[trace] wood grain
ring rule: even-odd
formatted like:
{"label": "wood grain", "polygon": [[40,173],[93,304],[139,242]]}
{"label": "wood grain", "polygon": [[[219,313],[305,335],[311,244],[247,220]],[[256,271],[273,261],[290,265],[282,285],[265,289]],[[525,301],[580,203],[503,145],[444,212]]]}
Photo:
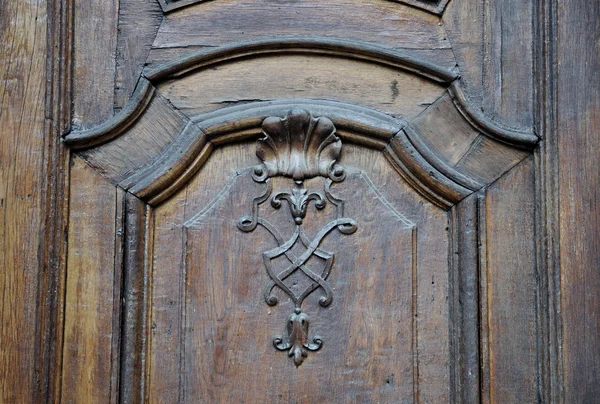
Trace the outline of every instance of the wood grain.
{"label": "wood grain", "polygon": [[44,222],[41,212],[44,201],[44,136],[46,131],[45,120],[46,61],[47,3],[0,1],[0,138],[0,343],[0,402],[31,402],[42,387],[38,386],[35,373],[39,356],[37,341],[39,322],[43,312],[38,304],[40,288],[39,280],[43,271],[43,264],[37,255],[39,242],[43,241],[39,234]]}
{"label": "wood grain", "polygon": [[[413,256],[423,243],[447,244],[447,233],[434,229],[445,228],[447,219],[443,211],[421,203],[422,199],[405,185],[381,154],[354,148],[345,153],[343,163],[348,167],[359,167],[369,172],[375,185],[368,186],[360,175],[348,174],[348,186],[335,188],[337,193],[348,200],[346,214],[356,218],[364,227],[357,240],[333,238],[323,246],[332,250],[345,249],[336,257],[335,300],[330,309],[313,311],[316,300],[309,298],[306,305],[312,318],[311,328],[319,329],[328,336],[323,348],[296,370],[285,354],[275,351],[270,342],[271,335],[281,331],[289,304],[281,297],[281,304],[270,309],[261,297],[266,275],[254,245],[269,248],[272,237],[261,233],[251,235],[240,232],[236,225],[237,218],[245,214],[254,188],[243,185],[243,175],[221,197],[216,196],[235,174],[232,167],[246,167],[257,162],[245,152],[247,144],[219,148],[187,187],[157,209],[154,255],[154,273],[150,396],[152,400],[196,402],[200,396],[215,401],[253,401],[261,399],[309,402],[316,400],[362,400],[374,397],[383,401],[393,401],[420,394],[432,400],[447,400],[448,349],[445,334],[448,320],[446,299],[437,295],[447,289],[446,249],[439,249],[439,255],[424,254]],[[416,239],[417,247],[413,251],[413,231],[402,225],[396,215],[416,221],[424,233]],[[377,187],[401,212],[391,213],[371,186]],[[289,226],[278,212],[265,212],[269,221],[285,228]],[[200,226],[186,229],[181,222],[203,212]],[[416,317],[417,332],[411,331],[410,310],[423,310]],[[225,244],[247,253],[231,255],[217,247]],[[388,237],[393,234],[391,242],[382,240],[380,228],[389,223]],[[386,254],[372,254],[380,248],[364,248],[369,243],[380,243]],[[373,266],[394,269],[389,272],[361,270]],[[323,211],[318,217],[325,217],[332,212]],[[419,268],[415,279],[412,264]],[[348,369],[342,374],[335,370],[341,367]],[[355,388],[340,388],[350,382]],[[423,294],[414,294],[419,287],[423,288]],[[173,274],[174,261],[180,269]],[[443,238],[432,241],[434,233]],[[179,286],[169,280],[179,278]],[[371,285],[368,292],[360,285]],[[276,386],[266,380],[278,380]]]}
{"label": "wood grain", "polygon": [[559,232],[561,283],[564,374],[564,402],[595,402],[600,395],[599,375],[600,371],[600,277],[600,214],[599,210],[600,178],[598,167],[600,144],[600,79],[597,52],[600,30],[600,8],[598,3],[583,3],[569,0],[562,2],[552,2],[556,13],[556,57],[558,62],[556,76],[556,129],[549,134],[558,144],[558,172],[548,172],[548,175],[556,175],[558,180],[559,212]]}
{"label": "wood grain", "polygon": [[115,267],[115,238],[117,195],[116,188],[96,173],[79,158],[73,158],[71,170],[71,195],[79,195],[70,202],[67,287],[66,288],[64,346],[61,402],[69,403],[90,402],[109,402],[111,396],[112,362],[107,359],[112,357],[113,338],[118,338],[118,330],[113,330],[113,300],[121,285],[114,283],[115,272],[121,269]]}
{"label": "wood grain", "polygon": [[533,2],[526,5],[510,0],[497,1],[485,0],[453,0],[449,4],[443,18],[444,23],[454,50],[465,90],[475,103],[489,118],[498,120],[507,126],[523,129],[530,129],[533,125],[533,20]]}
{"label": "wood grain", "polygon": [[409,119],[416,116],[428,105],[434,102],[443,93],[443,88],[421,78],[385,67],[352,60],[345,60],[329,57],[287,55],[283,57],[265,57],[240,61],[234,64],[228,64],[191,74],[177,80],[169,80],[157,85],[158,91],[185,114],[192,117],[224,106],[242,102],[300,97],[305,98],[327,99],[359,104]]}
{"label": "wood grain", "polygon": [[366,41],[398,49],[404,49],[447,68],[454,68],[454,58],[443,28],[439,24],[439,18],[426,12],[389,1],[379,0],[364,2],[357,0],[336,0],[325,3],[313,0],[296,1],[288,0],[274,2],[267,0],[254,1],[248,0],[221,0],[195,5],[167,15],[160,28],[149,57],[148,63],[153,64],[170,60],[195,50],[236,42],[276,37],[313,36]]}
{"label": "wood grain", "polygon": [[483,15],[484,30],[483,35],[483,55],[484,59],[483,72],[483,109],[490,118],[496,117],[509,126],[527,128],[533,126],[533,60],[533,3],[524,4],[517,0],[486,0]]}
{"label": "wood grain", "polygon": [[149,102],[148,107],[137,121],[126,134],[110,142],[95,148],[82,151],[80,155],[100,172],[104,176],[117,183],[130,175],[159,156],[183,129],[188,121],[184,115],[171,107],[166,99],[158,95]]}
{"label": "wood grain", "polygon": [[119,0],[109,0],[101,2],[77,2],[73,30],[74,36],[73,53],[73,124],[77,127],[88,127],[101,122],[111,116],[113,112],[115,73],[116,60],[115,55],[117,39],[116,37]]}
{"label": "wood grain", "polygon": [[118,30],[119,34],[117,38],[115,84],[115,107],[117,111],[125,105],[135,88],[149,53],[151,45],[155,37],[163,17],[159,4],[155,1],[119,0]]}
{"label": "wood grain", "polygon": [[485,211],[486,241],[486,256],[487,308],[489,343],[489,369],[490,375],[489,402],[512,403],[535,402],[537,398],[536,347],[536,295],[535,214],[533,164],[533,160],[530,156],[489,187],[486,193]]}

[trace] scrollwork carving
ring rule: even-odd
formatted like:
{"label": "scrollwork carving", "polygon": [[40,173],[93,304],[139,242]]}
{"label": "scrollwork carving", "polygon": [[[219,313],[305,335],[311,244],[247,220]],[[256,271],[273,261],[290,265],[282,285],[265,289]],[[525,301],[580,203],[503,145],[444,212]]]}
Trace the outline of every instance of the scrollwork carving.
{"label": "scrollwork carving", "polygon": [[[316,335],[309,343],[309,318],[302,310],[302,303],[314,290],[321,289],[323,293],[318,302],[323,307],[329,306],[333,299],[333,290],[326,281],[333,267],[334,254],[319,247],[329,233],[336,229],[343,234],[352,234],[358,229],[355,220],[344,217],[344,201],[333,195],[331,188],[332,182],[342,182],[346,176],[344,170],[337,162],[341,152],[342,142],[336,135],[333,123],[327,117],[314,118],[306,111],[294,109],[287,114],[285,118],[269,117],[264,120],[262,128],[264,137],[258,140],[256,153],[263,163],[252,170],[252,178],[257,183],[263,183],[267,186],[264,192],[253,199],[251,215],[240,218],[238,228],[245,232],[253,232],[259,224],[272,235],[278,246],[262,253],[263,262],[270,279],[264,290],[264,297],[267,305],[276,306],[279,300],[272,293],[276,287],[283,291],[292,301],[295,307],[287,322],[287,337],[275,336],[273,342],[276,349],[288,352],[289,356],[294,358],[295,365],[300,366],[310,351],[315,351],[321,348],[324,340]],[[271,198],[271,207],[279,210],[286,201],[295,224],[293,234],[286,240],[275,226],[260,216],[260,208],[270,198],[272,191],[271,176],[284,176],[294,179],[291,192],[279,192]],[[302,226],[312,201],[315,208],[321,210],[329,203],[335,208],[336,218],[323,226],[311,240],[305,233]],[[304,180],[317,176],[326,177],[322,191],[310,191],[305,188]],[[307,279],[306,286],[293,288],[285,282],[295,274],[302,275]],[[307,263],[314,256],[324,261],[320,271],[313,270]],[[283,256],[289,262],[282,268],[276,268],[274,261]],[[298,255],[293,251],[293,247],[303,247],[303,252]]]}

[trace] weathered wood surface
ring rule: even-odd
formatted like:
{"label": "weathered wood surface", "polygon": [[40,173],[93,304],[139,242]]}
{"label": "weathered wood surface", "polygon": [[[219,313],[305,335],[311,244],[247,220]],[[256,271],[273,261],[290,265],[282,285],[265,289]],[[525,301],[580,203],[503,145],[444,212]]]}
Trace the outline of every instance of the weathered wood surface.
{"label": "weathered wood surface", "polygon": [[119,306],[114,307],[115,297],[118,299],[121,286],[121,266],[115,266],[116,260],[120,261],[119,252],[120,242],[117,236],[117,210],[123,204],[118,198],[117,188],[105,180],[79,158],[74,158],[71,169],[71,195],[77,195],[70,203],[68,246],[68,271],[66,283],[64,347],[61,402],[69,403],[90,402],[110,402],[115,400],[116,387],[112,384],[115,380],[112,375],[119,363],[110,360],[113,356],[114,339],[119,339],[120,322],[113,319],[120,314]]}
{"label": "weathered wood surface", "polygon": [[455,54],[464,85],[468,93],[487,116],[513,127],[527,128],[533,126],[533,99],[534,95],[533,48],[534,26],[531,19],[541,17],[533,15],[533,2],[525,4],[514,0],[453,0],[448,5],[442,19]]}
{"label": "weathered wood surface", "polygon": [[243,60],[161,83],[157,90],[177,108],[191,117],[225,106],[243,102],[272,100],[280,98],[308,98],[336,100],[362,105],[407,119],[414,118],[441,95],[444,88],[428,80],[387,67],[375,65],[371,63],[324,56],[287,55]]}
{"label": "weathered wood surface", "polygon": [[[600,224],[597,220],[600,80],[597,54],[600,8],[595,3],[542,1],[525,5],[516,1],[450,0],[443,17],[391,1],[337,0],[333,2],[214,0],[171,11],[163,18],[155,0],[112,0],[101,2],[42,0],[34,2],[0,2],[0,224],[0,279],[2,323],[0,334],[0,402],[111,402],[137,400],[144,394],[145,326],[150,330],[147,395],[151,400],[196,401],[195,392],[232,399],[261,396],[260,386],[286,379],[274,399],[349,399],[407,397],[423,402],[446,402],[454,396],[472,398],[480,394],[482,402],[593,402],[598,397],[600,278],[597,273]],[[174,182],[161,197],[160,215],[144,224],[157,232],[151,254],[141,234],[127,230],[127,223],[146,221],[143,203],[130,196],[130,205],[123,204],[124,192],[114,184],[145,184],[135,173],[166,173],[171,168],[158,162],[174,162],[164,153],[191,122],[176,107],[196,118],[223,106],[242,105],[250,99],[268,100],[302,94],[303,98],[338,99],[411,119],[406,138],[434,169],[433,184],[438,172],[471,191],[491,182],[486,193],[471,196],[460,209],[475,220],[479,228],[462,227],[462,244],[470,246],[456,262],[447,256],[455,242],[445,228],[458,217],[436,208],[403,181],[380,153],[349,146],[345,159],[373,174],[375,184],[399,211],[410,210],[417,233],[397,235],[385,213],[371,219],[367,209],[355,213],[375,229],[385,229],[401,248],[371,259],[372,249],[362,246],[388,242],[375,234],[342,255],[330,278],[342,282],[335,294],[348,292],[356,301],[337,299],[326,316],[311,323],[311,330],[342,323],[343,344],[334,347],[327,338],[321,351],[312,353],[295,373],[285,353],[271,352],[270,331],[255,332],[256,327],[272,326],[275,334],[282,331],[285,315],[261,301],[261,262],[227,254],[251,240],[269,244],[258,235],[238,234],[223,228],[250,190],[234,188],[201,224],[213,233],[177,227],[206,205],[232,170],[255,161],[249,139],[259,132],[219,137],[208,164],[201,166],[214,147],[201,136],[200,153],[172,164],[182,176],[163,177]],[[95,168],[74,157],[71,186],[63,189],[68,177],[68,154],[57,141],[72,119],[75,129],[88,129],[104,122],[127,103],[146,61],[151,65],[242,40],[298,36],[365,41],[404,52],[451,70],[457,64],[461,82],[476,111],[490,121],[519,130],[534,128],[545,139],[536,155],[535,180],[529,150],[487,135],[452,108],[444,86],[435,98],[422,89],[436,86],[403,72],[402,80],[366,63],[306,54],[269,56],[270,66],[259,64],[260,57],[216,66],[161,87],[174,103],[158,97],[136,127],[115,141],[81,153]],[[452,308],[478,295],[480,315],[460,325],[472,337],[478,320],[479,350],[462,351],[453,338],[458,323]],[[236,342],[251,339],[276,366],[260,375],[262,382],[227,390],[235,376],[246,383],[251,377],[239,366],[257,353]],[[478,260],[479,290],[463,290],[447,267],[463,260]],[[334,271],[356,255],[364,267],[397,265],[384,283],[375,272]],[[324,383],[308,370],[323,360],[354,370],[346,375],[331,369]],[[370,142],[343,127],[339,136],[381,150],[383,139]],[[480,388],[457,384],[470,380],[469,368],[480,361]],[[379,199],[358,187],[345,196],[376,204]],[[144,324],[144,293],[153,293],[152,323]],[[124,266],[133,271],[121,297]],[[352,235],[330,241],[329,247],[341,248]],[[361,322],[345,308],[379,320]],[[385,319],[401,322],[395,338]],[[381,305],[382,293],[402,309]],[[320,388],[309,391],[298,372]],[[197,177],[180,165],[202,168]],[[213,241],[219,254],[203,254]],[[326,389],[338,383],[347,385],[326,395]],[[264,321],[251,320],[249,312],[265,316]],[[244,284],[245,270],[257,276]],[[218,146],[234,140],[243,142],[235,146]],[[69,237],[68,272],[64,258]],[[297,78],[317,77],[317,84]],[[533,97],[539,105],[534,121]],[[227,322],[228,315],[246,323]],[[226,271],[203,270],[221,265]],[[136,321],[121,322],[123,313]],[[268,366],[257,360],[246,366]],[[340,346],[352,349],[332,354]],[[222,249],[232,239],[235,247]],[[413,265],[411,277],[403,270]]]}
{"label": "weathered wood surface", "polygon": [[564,402],[595,402],[600,395],[600,271],[600,190],[600,172],[598,168],[600,153],[600,61],[597,55],[597,48],[600,38],[600,3],[569,1],[558,2],[556,9],[556,56],[558,63],[556,74],[556,127],[548,129],[558,149],[558,172],[548,172],[548,175],[557,175],[558,183],[560,267],[561,279],[564,379]]}
{"label": "weathered wood surface", "polygon": [[118,28],[120,33],[117,40],[115,84],[115,97],[114,104],[116,109],[123,108],[135,88],[149,53],[151,45],[155,37],[163,17],[159,4],[155,1],[125,0],[119,0]]}
{"label": "weathered wood surface", "polygon": [[88,127],[102,122],[113,114],[116,57],[115,53],[117,42],[117,21],[119,4],[119,0],[111,0],[99,2],[76,2],[73,35],[73,109],[72,121],[76,127]]}
{"label": "weathered wood surface", "polygon": [[485,255],[481,257],[483,262],[481,279],[485,280],[486,300],[481,302],[488,327],[483,332],[487,333],[488,377],[489,387],[482,392],[487,403],[529,403],[538,400],[537,382],[536,333],[536,291],[537,283],[535,236],[535,187],[533,167],[533,161],[530,156],[489,187],[481,215],[486,224],[483,242],[485,246]]}
{"label": "weathered wood surface", "polygon": [[[346,200],[345,215],[356,219],[363,228],[355,234],[325,241],[322,247],[337,254],[329,281],[335,291],[331,308],[315,310],[316,298],[308,298],[305,307],[311,318],[311,330],[324,338],[323,349],[310,355],[297,370],[284,353],[277,352],[272,345],[272,336],[281,332],[291,306],[284,294],[277,293],[281,304],[270,308],[264,300],[262,291],[268,279],[259,252],[273,247],[273,237],[267,233],[245,234],[238,229],[237,220],[248,213],[252,199],[261,189],[248,183],[248,175],[236,175],[232,169],[253,166],[258,160],[245,152],[250,145],[242,144],[217,149],[192,182],[156,210],[153,264],[153,303],[149,392],[151,400],[195,402],[201,396],[217,401],[295,400],[301,402],[359,400],[376,397],[384,401],[396,401],[416,395],[428,401],[448,401],[448,354],[443,341],[447,341],[447,246],[446,218],[445,213],[429,204],[423,205],[419,195],[409,190],[383,156],[377,152],[349,146],[342,161],[349,169],[347,177],[334,191]],[[290,226],[287,210],[276,211],[265,205],[264,214],[268,221],[283,230]],[[311,207],[305,223],[314,232],[332,212],[327,209],[317,214]],[[371,183],[350,172],[352,166],[368,172]],[[239,253],[233,254],[217,246],[231,245]],[[292,182],[282,178],[276,185],[285,188]],[[411,230],[410,221],[414,221],[416,230]],[[387,254],[376,254],[382,248]]]}
{"label": "weathered wood surface", "polygon": [[46,90],[46,30],[47,2],[15,2],[7,0],[0,3],[0,201],[0,403],[32,402],[38,391],[38,386],[35,372],[38,365],[39,351],[36,343],[43,311],[37,302],[44,287],[40,281],[44,264],[38,257],[38,246],[41,240],[40,233],[44,223],[42,211],[44,204],[44,140],[46,131],[44,94]]}
{"label": "weathered wood surface", "polygon": [[221,0],[216,2],[207,2],[183,9],[165,16],[151,50],[148,62],[153,64],[170,60],[189,52],[207,47],[213,47],[230,43],[277,37],[314,36],[365,41],[408,51],[447,68],[453,68],[455,63],[450,44],[438,16],[400,4],[384,0],[365,2],[357,0],[336,0],[325,3],[313,0],[300,2],[288,0],[274,2],[267,0],[254,1],[248,0]]}

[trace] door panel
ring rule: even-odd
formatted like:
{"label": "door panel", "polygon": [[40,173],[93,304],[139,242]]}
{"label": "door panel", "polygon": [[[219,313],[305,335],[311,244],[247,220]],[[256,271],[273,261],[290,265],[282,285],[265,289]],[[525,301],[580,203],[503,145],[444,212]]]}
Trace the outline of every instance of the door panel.
{"label": "door panel", "polygon": [[[237,0],[113,0],[92,5],[78,1],[56,0],[3,9],[0,18],[7,45],[0,52],[9,61],[3,78],[0,117],[12,134],[2,133],[4,193],[0,205],[5,217],[0,250],[3,255],[1,402],[478,402],[559,402],[593,397],[593,338],[578,346],[579,331],[597,312],[592,296],[596,277],[582,269],[594,254],[594,236],[584,206],[593,206],[594,176],[577,174],[592,162],[594,115],[582,99],[595,91],[582,84],[579,60],[587,60],[584,43],[593,43],[594,6],[586,8],[585,25],[571,23],[581,7],[544,1],[525,5],[508,0],[392,1],[332,0],[326,4],[308,0],[255,1]],[[567,230],[582,228],[576,237],[559,237]],[[46,84],[45,109],[40,107],[40,90]],[[565,396],[562,389],[562,354],[565,358]],[[23,136],[23,128],[34,128],[32,140]],[[24,16],[35,16],[35,25],[23,24]],[[568,329],[561,329],[563,301]],[[17,380],[26,385],[18,395]]]}
{"label": "door panel", "polygon": [[[382,156],[355,148],[344,152],[345,179],[330,189],[344,202],[344,216],[356,221],[357,231],[347,235],[334,231],[326,235],[315,254],[306,262],[306,269],[321,274],[330,259],[332,264],[325,282],[327,293],[321,288],[308,295],[301,306],[310,323],[308,330],[309,343],[316,334],[322,338],[322,347],[314,353],[306,349],[307,357],[299,357],[296,367],[286,351],[280,352],[272,346],[275,334],[287,340],[286,319],[295,311],[291,299],[276,286],[270,293],[279,303],[271,307],[265,300],[265,287],[270,281],[261,255],[293,236],[295,226],[288,208],[275,209],[266,202],[259,210],[259,218],[267,223],[251,233],[240,231],[237,221],[251,213],[253,198],[264,193],[264,187],[252,180],[250,171],[231,168],[246,167],[256,162],[243,156],[249,146],[228,147],[212,156],[193,181],[155,212],[154,248],[162,252],[153,254],[153,330],[150,344],[152,363],[170,364],[167,368],[150,366],[150,396],[157,401],[170,401],[178,395],[184,401],[196,402],[200,396],[209,401],[275,401],[376,400],[387,401],[413,397],[420,388],[424,396],[447,400],[448,355],[447,336],[447,219],[443,211],[428,204],[405,185]],[[337,216],[332,202],[319,211],[310,202],[301,228],[310,241]],[[308,248],[296,242],[289,255],[273,259],[272,270],[277,274],[289,264],[292,257],[300,257]],[[299,269],[284,281],[297,297],[311,282]],[[292,179],[275,178],[271,195],[290,191],[294,183]],[[420,284],[426,285],[422,297],[428,296],[438,304],[427,304],[419,313],[416,290]],[[437,254],[421,259],[416,255],[420,248],[428,248],[420,242],[437,245]],[[322,177],[304,182],[308,191],[322,192],[325,182]],[[163,255],[162,245],[183,247],[183,251]],[[429,285],[437,280],[441,293],[437,298]],[[427,355],[427,363],[417,367],[420,355]],[[385,196],[374,183],[385,184]],[[332,298],[331,304],[324,304],[319,299]],[[422,314],[425,318],[422,325],[416,321]],[[173,279],[180,279],[182,284],[173,286]],[[174,267],[183,272],[174,277]],[[420,282],[417,273],[426,279]]]}
{"label": "door panel", "polygon": [[[246,25],[250,19],[227,1],[187,6],[163,18],[144,71],[129,102],[105,124],[68,134],[64,141],[116,187],[122,218],[116,213],[114,227],[124,222],[122,257],[121,291],[123,302],[120,312],[104,310],[104,318],[120,325],[120,345],[103,344],[120,353],[120,368],[111,368],[111,380],[119,380],[117,392],[121,400],[162,402],[353,401],[407,402],[494,401],[516,391],[497,380],[517,352],[532,352],[533,340],[504,337],[505,329],[528,327],[536,309],[531,304],[517,320],[494,313],[517,308],[503,302],[512,293],[528,295],[536,290],[528,283],[511,284],[513,277],[535,268],[531,260],[513,267],[500,264],[507,259],[496,251],[518,247],[489,218],[506,222],[513,197],[500,204],[492,197],[493,214],[487,212],[488,193],[481,190],[527,158],[538,139],[529,129],[510,129],[486,117],[472,102],[458,73],[439,64],[438,53],[408,52],[406,46],[388,47],[388,40],[372,45],[373,37],[359,31],[352,41],[305,30],[291,11],[305,12],[310,4],[294,5],[281,11],[269,4],[260,16],[270,22],[242,41],[211,34],[216,46],[207,47],[197,42],[206,30],[184,36],[184,30],[198,25],[217,9]],[[400,39],[417,26],[420,32],[440,32],[436,18],[407,6],[381,3],[367,7],[364,17],[381,7],[404,13],[408,25],[393,27]],[[267,16],[280,13],[279,18],[295,18],[286,34],[297,32],[303,36],[264,37],[280,26]],[[535,374],[531,362],[520,363],[522,375]],[[78,323],[67,322],[67,336],[81,331]],[[534,391],[520,388],[519,398],[526,401]],[[523,195],[533,195],[532,183],[527,183]],[[97,333],[110,325],[94,322]],[[506,175],[489,189],[500,187]],[[334,3],[326,11],[335,15]],[[483,247],[489,238],[495,245]],[[497,345],[496,337],[508,339]],[[75,357],[83,352],[78,344]]]}

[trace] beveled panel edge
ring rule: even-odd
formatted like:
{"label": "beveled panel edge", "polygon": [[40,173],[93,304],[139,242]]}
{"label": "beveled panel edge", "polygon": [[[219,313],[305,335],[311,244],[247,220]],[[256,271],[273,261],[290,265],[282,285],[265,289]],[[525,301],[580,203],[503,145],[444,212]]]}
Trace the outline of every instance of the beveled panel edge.
{"label": "beveled panel edge", "polygon": [[474,191],[481,189],[485,185],[475,179],[461,173],[457,170],[450,166],[434,153],[425,143],[410,125],[408,125],[403,129],[413,146],[425,159],[439,171],[452,180],[464,187]]}
{"label": "beveled panel edge", "polygon": [[128,130],[141,117],[156,94],[156,88],[146,79],[141,76],[135,90],[130,99],[121,111],[101,124],[90,129],[79,131],[73,131],[67,134],[63,139],[64,143],[68,145],[72,150],[77,150],[91,148],[108,142],[120,136]]}
{"label": "beveled panel edge", "polygon": [[419,152],[413,145],[404,130],[400,130],[393,138],[383,151],[384,155],[404,180],[408,183],[421,195],[437,206],[447,211],[474,191],[463,186],[441,172],[428,161]]}

